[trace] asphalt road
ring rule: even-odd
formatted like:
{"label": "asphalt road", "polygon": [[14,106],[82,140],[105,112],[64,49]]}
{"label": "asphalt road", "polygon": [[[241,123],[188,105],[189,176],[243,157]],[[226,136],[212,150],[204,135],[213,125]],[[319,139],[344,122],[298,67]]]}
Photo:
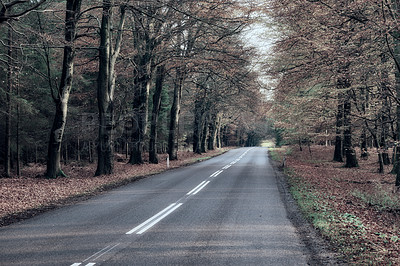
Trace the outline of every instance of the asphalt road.
{"label": "asphalt road", "polygon": [[242,148],[230,151],[218,157],[193,165],[150,177],[71,206],[67,206],[12,225],[0,228],[0,265],[134,265],[307,265],[308,257],[306,248],[289,220],[277,186],[275,176],[267,157],[267,150],[263,148]]}

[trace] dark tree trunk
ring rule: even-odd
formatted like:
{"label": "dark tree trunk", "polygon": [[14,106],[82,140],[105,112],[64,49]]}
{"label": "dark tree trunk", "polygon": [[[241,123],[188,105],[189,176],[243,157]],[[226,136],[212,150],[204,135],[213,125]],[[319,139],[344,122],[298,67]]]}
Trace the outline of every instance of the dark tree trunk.
{"label": "dark tree trunk", "polygon": [[66,44],[64,47],[64,52],[60,85],[57,94],[54,98],[56,109],[54,120],[50,133],[48,148],[47,168],[46,175],[49,178],[54,178],[58,176],[65,176],[60,165],[61,153],[60,155],[62,141],[66,120],[69,96],[72,85],[75,52],[74,43],[76,36],[76,29],[82,0],[67,0],[66,7],[65,30],[65,40]]}
{"label": "dark tree trunk", "polygon": [[97,146],[98,161],[95,175],[111,174],[113,171],[113,137],[112,135],[114,119],[113,104],[113,91],[110,91],[111,79],[110,67],[111,45],[111,38],[112,2],[108,0],[104,0],[103,5],[102,22],[100,32],[99,61],[99,68],[97,84],[97,94],[99,114],[99,125],[98,136],[99,142]]}
{"label": "dark tree trunk", "polygon": [[131,155],[129,163],[132,164],[141,164],[144,162],[143,157],[145,138],[147,133],[148,115],[148,102],[151,80],[150,76],[146,73],[138,78],[135,83],[137,85],[136,88],[134,100],[135,112],[133,120],[132,146]]}
{"label": "dark tree trunk", "polygon": [[148,49],[142,55],[138,55],[135,60],[137,65],[136,70],[134,82],[135,84],[135,92],[133,104],[134,108],[133,126],[132,139],[131,152],[131,156],[129,162],[131,164],[141,164],[144,162],[143,157],[144,148],[145,144],[145,140],[147,132],[148,118],[148,108],[149,94],[151,83],[151,68],[150,55]]}
{"label": "dark tree trunk", "polygon": [[205,116],[204,103],[206,96],[206,90],[204,90],[204,97],[198,98],[197,98],[195,102],[194,113],[193,134],[193,152],[201,155],[202,151],[201,145],[203,134],[204,120]]}
{"label": "dark tree trunk", "polygon": [[375,147],[376,147],[378,155],[378,165],[379,163],[378,173],[384,173],[384,167],[383,156],[382,152],[378,139],[377,135],[378,129],[378,124],[377,126],[378,120],[379,119],[376,119],[374,131],[371,131],[371,134],[373,138]]}
{"label": "dark tree trunk", "polygon": [[150,135],[149,148],[149,162],[156,164],[158,163],[157,148],[157,133],[158,121],[161,105],[161,95],[163,87],[163,82],[165,74],[165,66],[163,65],[157,67],[156,74],[156,79],[155,90],[153,96],[153,109],[151,121]]}
{"label": "dark tree trunk", "polygon": [[207,152],[207,141],[209,130],[209,115],[205,115],[205,120],[202,129],[202,135],[200,149],[201,147],[201,152],[203,153]]}
{"label": "dark tree trunk", "polygon": [[114,2],[113,0],[104,0],[103,4],[102,23],[100,31],[99,64],[97,95],[99,112],[99,129],[98,133],[99,143],[97,147],[98,159],[97,168],[95,176],[113,173],[114,163],[114,144],[113,140],[114,118],[114,112],[113,103],[115,88],[115,64],[119,53],[122,40],[122,32],[125,19],[125,9],[121,7],[121,16],[116,39],[115,48],[113,48],[112,41],[112,35],[111,31],[112,27],[112,10]]}
{"label": "dark tree trunk", "polygon": [[[384,165],[388,165],[390,164],[390,160],[388,151],[387,140],[389,133],[389,125],[390,107],[388,98],[389,98],[388,88],[387,87],[388,75],[387,71],[383,70],[381,74],[382,78],[381,86],[381,90],[382,108],[380,118],[381,116],[381,133],[380,146],[382,149],[382,161]],[[387,61],[387,58],[385,54],[383,54],[382,57],[382,62],[384,65]]]}
{"label": "dark tree trunk", "polygon": [[[20,116],[21,118],[20,109],[20,105],[21,104],[17,103],[16,112],[17,110],[17,115],[16,120],[17,118],[16,125],[16,152],[17,174],[18,178],[21,174],[21,158],[20,131]],[[17,75],[16,78],[16,92],[19,97],[19,75]]]}
{"label": "dark tree trunk", "polygon": [[208,150],[215,150],[215,149],[217,146],[217,140],[218,128],[219,118],[219,114],[217,114],[211,116],[211,120],[209,124],[209,131],[208,146]]}
{"label": "dark tree trunk", "polygon": [[346,162],[345,167],[350,168],[359,166],[357,160],[356,153],[352,146],[352,128],[350,114],[351,116],[351,108],[350,91],[348,91],[346,96],[345,99],[343,107],[343,115],[344,137],[344,141],[343,146],[345,150],[346,160]]}
{"label": "dark tree trunk", "polygon": [[[400,146],[398,143],[400,139],[400,102],[399,104],[400,97],[400,30],[396,30],[391,33],[393,37],[393,53],[392,53],[394,61],[395,67],[395,87],[397,104],[396,109],[396,128],[397,126],[396,135],[396,152],[394,165],[392,173],[396,174],[396,178],[395,185],[399,190],[400,186]],[[393,6],[393,10],[396,16],[397,17],[400,12],[400,6],[394,1],[390,1]]]}
{"label": "dark tree trunk", "polygon": [[335,147],[333,161],[339,162],[343,162],[343,158],[342,153],[343,155],[342,146],[343,146],[342,139],[343,116],[343,98],[342,93],[338,93],[338,104],[336,118],[336,130]]}
{"label": "dark tree trunk", "polygon": [[11,95],[13,92],[13,58],[13,32],[12,34],[13,28],[12,30],[11,24],[8,28],[8,58],[7,81],[6,107],[7,111],[6,115],[5,132],[5,147],[4,170],[4,174],[6,177],[10,177],[11,171],[11,118],[12,106]]}
{"label": "dark tree trunk", "polygon": [[148,122],[148,113],[149,95],[152,78],[153,67],[152,65],[153,61],[152,52],[154,48],[154,43],[146,29],[142,29],[145,25],[149,25],[149,21],[142,20],[138,19],[135,23],[135,34],[133,39],[135,47],[138,49],[138,53],[134,58],[135,65],[134,74],[134,94],[133,107],[134,113],[132,122],[133,122],[132,142],[131,149],[131,154],[129,162],[131,164],[141,164],[144,162],[143,158]]}
{"label": "dark tree trunk", "polygon": [[184,78],[184,73],[179,67],[176,71],[176,78],[174,83],[174,87],[173,102],[171,107],[170,118],[169,132],[168,145],[168,152],[170,160],[177,160],[178,158],[177,151],[178,153],[178,130],[180,111],[181,108],[182,90]]}
{"label": "dark tree trunk", "polygon": [[202,127],[202,117],[201,102],[200,100],[196,100],[195,103],[194,117],[193,134],[193,152],[199,154],[201,154],[201,147]]}
{"label": "dark tree trunk", "polygon": [[[362,126],[362,130],[360,138],[361,140],[361,146],[360,144],[361,152],[361,158],[366,159],[368,158],[368,151],[367,138],[367,134],[368,124],[366,120],[364,120],[365,125],[364,123]],[[364,116],[366,113],[366,109],[368,102],[368,96],[367,92],[365,88],[361,88],[361,93],[360,93],[362,113]]]}
{"label": "dark tree trunk", "polygon": [[217,144],[217,148],[222,148],[221,135],[221,128],[222,116],[219,116],[218,119],[217,134],[216,132],[217,136],[216,138]]}
{"label": "dark tree trunk", "polygon": [[367,158],[368,156],[367,138],[367,136],[365,126],[363,126],[361,136],[360,135],[361,141],[361,146],[360,144],[361,152],[361,158]]}

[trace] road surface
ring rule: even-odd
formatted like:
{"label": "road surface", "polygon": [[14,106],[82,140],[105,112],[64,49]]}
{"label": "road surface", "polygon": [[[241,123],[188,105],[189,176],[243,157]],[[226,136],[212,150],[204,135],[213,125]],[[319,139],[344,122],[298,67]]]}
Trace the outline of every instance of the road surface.
{"label": "road surface", "polygon": [[12,225],[0,228],[0,265],[66,265],[70,266],[117,265],[307,265],[309,258],[305,247],[287,216],[285,208],[280,196],[275,176],[267,157],[267,148],[240,148],[228,152],[215,158],[190,166],[165,172],[108,192],[72,206],[67,206]]}

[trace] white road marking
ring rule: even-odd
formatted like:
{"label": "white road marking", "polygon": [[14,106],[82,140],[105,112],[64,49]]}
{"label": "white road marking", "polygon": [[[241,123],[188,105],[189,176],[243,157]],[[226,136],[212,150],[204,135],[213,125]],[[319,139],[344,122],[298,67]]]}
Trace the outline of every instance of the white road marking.
{"label": "white road marking", "polygon": [[195,191],[207,181],[204,181],[202,182],[197,186],[186,194],[186,195],[190,195],[191,194]]}
{"label": "white road marking", "polygon": [[160,217],[155,220],[145,227],[136,233],[137,234],[141,234],[143,233],[152,227],[164,218],[174,211],[182,205],[184,204],[182,203],[176,204],[175,202],[175,206],[167,212]]}
{"label": "white road marking", "polygon": [[215,177],[219,175],[219,174],[223,172],[223,170],[220,170],[215,172],[211,175],[209,176],[211,177]]}
{"label": "white road marking", "polygon": [[[82,261],[85,262],[91,260],[95,260],[99,258],[113,249],[119,245],[121,244],[119,243],[113,245],[109,245],[97,252],[92,255],[84,260]],[[81,265],[81,263],[75,263],[70,266],[77,266]],[[89,263],[84,266],[91,266],[95,265],[95,263]]]}
{"label": "white road marking", "polygon": [[125,234],[132,234],[136,232],[136,234],[142,234],[164,218],[182,205],[184,203],[173,203],[166,208],[147,220],[138,226],[134,228]]}
{"label": "white road marking", "polygon": [[195,195],[205,187],[210,181],[208,181],[206,182],[194,192],[193,193],[192,195]]}
{"label": "white road marking", "polygon": [[[176,201],[178,202],[172,204],[144,222],[139,225],[126,233],[127,235],[132,234],[136,232],[136,234],[142,234],[155,225],[178,208],[184,204],[182,203],[177,203],[181,200]],[[83,261],[83,262],[88,261],[92,259],[95,260],[107,253],[119,245],[121,243],[116,243],[118,244],[108,246],[99,251]],[[208,179],[215,177],[221,174],[225,170],[229,168],[236,163],[242,159],[247,153],[250,149],[245,152],[237,159],[233,161],[229,164],[221,168],[223,170],[219,170],[213,173]],[[196,194],[202,190],[211,181],[203,181],[193,189],[186,194],[187,196],[191,196]],[[69,266],[78,266],[82,265],[82,263],[74,263]],[[85,265],[86,266],[93,266],[97,263],[92,262]]]}

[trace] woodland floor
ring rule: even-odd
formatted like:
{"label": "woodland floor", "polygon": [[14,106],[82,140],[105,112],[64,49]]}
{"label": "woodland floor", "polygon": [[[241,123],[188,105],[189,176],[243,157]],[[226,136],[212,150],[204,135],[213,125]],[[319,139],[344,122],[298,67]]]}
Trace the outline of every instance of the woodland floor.
{"label": "woodland floor", "polygon": [[[95,164],[72,162],[62,167],[64,172],[69,176],[52,179],[47,179],[43,177],[46,169],[45,165],[33,164],[23,167],[21,177],[16,176],[9,178],[0,178],[0,226],[7,225],[23,219],[32,217],[42,212],[79,201],[106,190],[126,184],[150,175],[156,174],[167,170],[166,159],[168,155],[159,155],[160,164],[153,164],[145,163],[141,165],[132,166],[125,161],[115,162],[114,169],[114,174],[94,177],[96,166]],[[178,155],[179,160],[174,161],[170,161],[170,169],[194,163],[220,154],[230,149],[224,148],[199,155],[192,152],[179,152]]]}
{"label": "woodland floor", "polygon": [[288,177],[292,193],[296,199],[301,202],[300,207],[312,223],[331,244],[334,249],[340,253],[345,261],[352,264],[389,265],[400,265],[400,194],[394,191],[395,175],[390,174],[392,166],[385,166],[385,174],[378,174],[378,155],[370,151],[370,157],[366,160],[358,158],[360,167],[348,169],[343,167],[344,163],[332,162],[334,147],[312,146],[311,153],[307,147],[300,151],[299,146],[293,146],[274,150],[275,159],[282,161],[285,155],[285,172]]}

